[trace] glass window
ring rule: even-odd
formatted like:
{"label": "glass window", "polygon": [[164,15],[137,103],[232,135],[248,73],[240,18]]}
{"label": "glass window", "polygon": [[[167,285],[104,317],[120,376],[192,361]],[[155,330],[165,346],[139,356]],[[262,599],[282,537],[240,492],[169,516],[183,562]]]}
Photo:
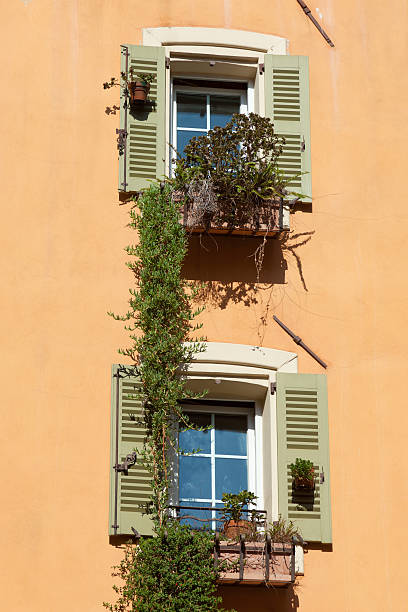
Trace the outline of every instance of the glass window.
{"label": "glass window", "polygon": [[[209,507],[222,507],[221,501],[223,493],[237,493],[244,489],[248,489],[248,442],[247,438],[248,430],[248,416],[225,414],[192,412],[187,414],[190,421],[200,427],[212,427],[203,431],[183,430],[180,423],[179,444],[181,451],[195,454],[189,455],[179,454],[179,502],[180,506]],[[214,520],[208,523],[208,527],[216,528],[215,520],[216,514],[202,511],[182,510],[181,514]],[[185,519],[193,526],[197,526],[197,522],[193,519]]]}
{"label": "glass window", "polygon": [[175,120],[174,124],[173,145],[179,155],[183,155],[185,147],[193,136],[199,136],[205,134],[211,129],[217,126],[224,127],[231,118],[234,113],[246,112],[246,96],[242,93],[233,92],[229,94],[175,91],[175,107],[174,112]]}

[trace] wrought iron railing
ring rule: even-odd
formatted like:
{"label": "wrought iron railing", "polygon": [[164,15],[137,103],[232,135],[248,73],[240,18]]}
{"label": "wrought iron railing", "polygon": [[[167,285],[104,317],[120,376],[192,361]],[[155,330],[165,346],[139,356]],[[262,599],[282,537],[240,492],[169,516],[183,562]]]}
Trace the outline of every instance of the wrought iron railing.
{"label": "wrought iron railing", "polygon": [[[250,522],[253,529],[251,536],[242,533],[237,537],[237,541],[223,539],[223,534],[225,519],[223,515],[224,509],[220,507],[181,504],[169,506],[174,518],[189,525],[194,529],[214,531],[214,549],[213,554],[215,567],[223,567],[218,580],[222,583],[240,582],[247,583],[260,583],[264,582],[277,585],[286,585],[295,581],[295,541],[280,543],[272,542],[270,534],[266,530],[266,522],[267,514],[265,510],[256,510],[255,520]],[[232,570],[225,570],[225,561],[227,557],[231,566],[231,558],[233,559]],[[242,514],[243,519],[251,518],[251,510],[245,510]],[[251,564],[254,559],[258,559],[255,570]]]}
{"label": "wrought iron railing", "polygon": [[[191,526],[198,529],[205,529],[207,524],[212,531],[217,531],[221,530],[226,520],[224,516],[224,507],[200,506],[183,505],[170,505],[169,508],[175,518],[180,521],[188,521]],[[266,510],[260,510],[256,509],[256,518],[252,521],[256,529],[265,529],[267,514]],[[251,520],[253,510],[249,509],[242,510],[242,520]],[[211,513],[211,516],[205,516],[205,513]],[[193,513],[198,513],[198,516]],[[212,523],[210,528],[210,523]]]}

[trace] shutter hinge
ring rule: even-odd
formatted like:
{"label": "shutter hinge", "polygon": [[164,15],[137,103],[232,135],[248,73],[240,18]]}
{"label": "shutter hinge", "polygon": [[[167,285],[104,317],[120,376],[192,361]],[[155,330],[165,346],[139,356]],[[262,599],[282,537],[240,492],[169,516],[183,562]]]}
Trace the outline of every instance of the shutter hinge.
{"label": "shutter hinge", "polygon": [[170,59],[169,57],[165,57],[165,67],[166,69],[170,69]]}
{"label": "shutter hinge", "polygon": [[305,150],[305,139],[303,136],[303,139],[301,143],[301,151],[304,152]]}
{"label": "shutter hinge", "polygon": [[265,65],[264,63],[260,63],[259,66],[259,72],[260,74],[264,74],[265,69]]}
{"label": "shutter hinge", "polygon": [[320,474],[320,484],[323,484],[325,481],[325,475],[323,470]]}
{"label": "shutter hinge", "polygon": [[123,155],[125,151],[126,141],[128,133],[125,129],[116,129],[117,139],[117,148],[119,152],[119,155]]}
{"label": "shutter hinge", "polygon": [[136,451],[133,451],[133,452],[127,455],[124,462],[121,464],[117,464],[113,466],[116,472],[121,472],[125,474],[123,475],[128,475],[128,471],[129,467],[135,464],[137,459],[137,455]]}
{"label": "shutter hinge", "polygon": [[276,382],[271,382],[270,387],[270,391],[271,395],[274,395],[276,393],[276,389],[277,387]]}

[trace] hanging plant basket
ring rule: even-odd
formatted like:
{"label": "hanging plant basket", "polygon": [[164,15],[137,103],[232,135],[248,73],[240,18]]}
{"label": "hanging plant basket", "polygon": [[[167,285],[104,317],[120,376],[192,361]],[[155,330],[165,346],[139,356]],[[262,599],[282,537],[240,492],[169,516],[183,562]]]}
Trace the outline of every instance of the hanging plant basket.
{"label": "hanging plant basket", "polygon": [[135,81],[128,82],[127,86],[130,98],[130,103],[142,103],[146,102],[148,94],[150,90],[150,84],[142,80],[137,80]]}

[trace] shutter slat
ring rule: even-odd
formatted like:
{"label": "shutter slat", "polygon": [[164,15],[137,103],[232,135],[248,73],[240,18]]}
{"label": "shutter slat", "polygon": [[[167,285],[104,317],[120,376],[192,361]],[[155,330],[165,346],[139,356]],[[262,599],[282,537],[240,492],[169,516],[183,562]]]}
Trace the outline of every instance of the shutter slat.
{"label": "shutter slat", "polygon": [[[151,83],[147,103],[138,107],[130,107],[126,105],[126,99],[122,90],[120,107],[121,121],[121,128],[127,130],[126,153],[119,156],[119,190],[130,192],[139,191],[149,186],[151,180],[162,177],[165,173],[165,55],[164,48],[132,45],[126,45],[129,53],[128,66],[138,73],[153,74],[157,79]],[[122,52],[121,71],[126,72],[126,55]]]}
{"label": "shutter slat", "polygon": [[[118,473],[117,526],[116,534],[132,534],[132,526],[142,535],[151,535],[153,531],[151,518],[145,513],[151,494],[150,476],[145,468],[138,459],[135,465],[129,467],[128,474]],[[143,420],[143,399],[137,395],[141,387],[139,378],[127,376],[119,379],[119,432],[119,446],[118,451],[119,463],[123,462],[127,454],[135,450],[137,452],[143,449],[146,432]],[[115,365],[112,370],[111,461],[110,529],[109,533],[113,536],[115,488],[115,472],[114,468],[116,453],[116,388],[117,380],[116,375],[120,367]]]}
{"label": "shutter slat", "polygon": [[[305,540],[312,541],[331,542],[331,512],[330,505],[327,395],[325,375],[297,374],[277,373],[277,413],[278,437],[279,508],[279,513],[297,523]],[[313,490],[294,490],[290,467],[297,457],[311,460],[315,468],[315,486]],[[320,484],[319,474],[323,471],[325,476],[324,482]]]}
{"label": "shutter slat", "polygon": [[[310,136],[309,80],[308,73],[308,58],[303,56],[285,56],[266,54],[264,58],[265,74],[265,103],[266,115],[274,122],[275,132],[286,140],[278,165],[287,177],[294,177],[288,187],[289,191],[303,194],[302,201],[311,201],[311,187]],[[303,140],[305,144],[305,150],[302,151]]]}

